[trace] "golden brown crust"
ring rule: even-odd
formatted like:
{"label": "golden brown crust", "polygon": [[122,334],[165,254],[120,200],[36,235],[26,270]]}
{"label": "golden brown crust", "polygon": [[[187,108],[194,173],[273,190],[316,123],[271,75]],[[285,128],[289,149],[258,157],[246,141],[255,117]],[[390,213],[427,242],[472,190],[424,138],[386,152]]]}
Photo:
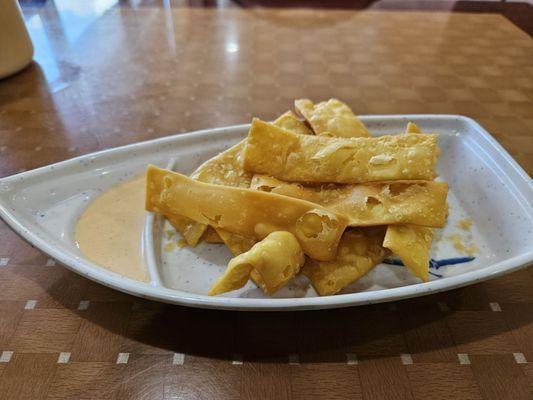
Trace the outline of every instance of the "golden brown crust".
{"label": "golden brown crust", "polygon": [[251,273],[253,273],[265,293],[273,294],[283,286],[298,273],[305,261],[305,256],[296,237],[289,232],[284,231],[272,232],[261,241],[257,243],[249,250],[233,258],[229,263],[226,272],[213,286],[209,291],[209,295],[215,295],[238,289],[246,284]]}
{"label": "golden brown crust", "polygon": [[347,224],[346,218],[336,214],[316,204],[280,195],[247,189],[202,183],[180,174],[149,165],[147,173],[147,191],[146,210],[159,212],[167,216],[182,215],[201,223],[232,232],[261,239],[275,231],[289,231],[297,237],[305,253],[318,260],[329,260],[334,258],[339,240]]}
{"label": "golden brown crust", "polygon": [[241,254],[247,251],[256,243],[257,243],[257,239],[253,236],[246,236],[241,234],[230,232],[226,230],[218,228],[216,231],[220,237],[223,242],[234,256]]}
{"label": "golden brown crust", "polygon": [[276,119],[273,124],[283,129],[293,132],[297,134],[312,135],[313,131],[302,121],[291,111],[289,110]]}
{"label": "golden brown crust", "polygon": [[220,236],[214,228],[210,226],[208,226],[202,238],[203,241],[207,243],[213,244],[224,243],[223,239]]}
{"label": "golden brown crust", "polygon": [[286,181],[310,182],[353,183],[393,180],[432,180],[435,176],[434,169],[439,152],[437,144],[438,139],[437,135],[427,134],[409,134],[364,138],[336,138],[295,134],[258,119],[254,119],[248,135],[243,158],[243,169],[255,173],[268,174]]}
{"label": "golden brown crust", "polygon": [[310,99],[299,99],[294,102],[296,111],[305,118],[312,128],[316,135],[325,135],[341,137],[369,137],[370,135],[364,124],[358,119],[347,105],[339,100],[335,99],[331,99],[315,104]]}
{"label": "golden brown crust", "polygon": [[429,273],[430,251],[434,234],[434,229],[425,227],[406,225],[388,226],[383,243],[383,246],[387,248],[400,257],[406,267],[416,276],[426,283],[429,278]]}
{"label": "golden brown crust", "polygon": [[334,260],[325,262],[308,259],[302,270],[305,275],[309,278],[313,286],[318,293],[323,296],[336,294],[345,287],[363,276],[390,254],[389,250],[383,248],[382,245],[384,234],[384,227],[378,228],[365,228],[355,229],[345,232],[339,244],[337,256]]}
{"label": "golden brown crust", "polygon": [[[208,160],[198,167],[191,175],[192,178],[203,182],[236,187],[248,188],[251,180],[251,174],[247,173],[242,167],[242,153],[245,142],[242,141],[225,151]],[[207,228],[204,224],[201,224],[182,216],[173,216],[173,225],[182,235],[190,246],[196,246],[200,238]],[[275,120],[274,124],[279,127],[288,130],[301,134],[312,134],[312,131],[291,111],[287,111]],[[252,238],[243,238],[238,235],[232,238],[230,232],[224,234],[224,241],[228,246],[232,252],[246,248],[251,242]]]}
{"label": "golden brown crust", "polygon": [[446,216],[446,199],[448,188],[447,184],[443,182],[427,181],[396,181],[346,185],[336,184],[326,184],[313,186],[296,183],[286,182],[264,175],[254,175],[251,182],[251,189],[261,190],[301,199],[319,204],[348,218],[350,226],[369,226],[395,224],[410,224],[435,227],[444,227]]}

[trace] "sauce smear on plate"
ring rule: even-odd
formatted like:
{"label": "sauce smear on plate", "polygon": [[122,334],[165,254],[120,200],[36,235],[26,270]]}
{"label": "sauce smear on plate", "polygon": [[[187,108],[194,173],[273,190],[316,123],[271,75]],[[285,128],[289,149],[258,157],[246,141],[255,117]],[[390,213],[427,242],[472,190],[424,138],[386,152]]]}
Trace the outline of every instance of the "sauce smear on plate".
{"label": "sauce smear on plate", "polygon": [[76,241],[81,251],[92,261],[109,270],[129,278],[147,282],[149,277],[142,253],[141,239],[146,213],[144,209],[145,193],[145,175],[143,174],[133,179],[111,188],[94,200],[81,216],[76,225]]}

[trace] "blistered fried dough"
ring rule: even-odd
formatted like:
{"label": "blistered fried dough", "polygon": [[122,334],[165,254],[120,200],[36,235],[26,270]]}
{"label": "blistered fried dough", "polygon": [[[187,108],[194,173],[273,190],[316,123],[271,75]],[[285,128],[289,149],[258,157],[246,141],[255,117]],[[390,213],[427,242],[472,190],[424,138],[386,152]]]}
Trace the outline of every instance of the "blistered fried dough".
{"label": "blistered fried dough", "polygon": [[253,268],[251,264],[240,262],[240,259],[235,262],[230,262],[237,259],[234,259],[230,261],[224,275],[209,289],[208,295],[213,296],[236,290],[243,287],[248,281]]}
{"label": "blistered fried dough", "polygon": [[[209,182],[208,178],[212,175],[218,178],[215,183],[231,186],[243,187],[247,188],[249,185],[249,175],[242,169],[241,153],[244,146],[244,142],[242,142],[230,150],[234,149],[235,153],[230,152],[227,157],[216,157],[205,164],[208,168],[203,169],[200,181]],[[256,242],[255,237],[247,237],[220,229],[215,230],[222,240],[233,254],[237,255],[249,250]],[[296,116],[292,111],[287,111],[275,120],[273,124],[286,130],[301,134],[312,134],[312,131],[300,120]],[[226,162],[231,156],[230,163]],[[226,164],[224,167],[220,164]],[[235,180],[233,177],[239,177]]]}
{"label": "blistered fried dough", "polygon": [[406,127],[406,133],[422,133],[422,132],[418,126],[414,123],[409,121]]}
{"label": "blistered fried dough", "polygon": [[203,182],[207,183],[237,187],[248,188],[251,180],[252,175],[242,169],[242,151],[246,141],[241,141],[232,147],[216,156],[208,160],[204,163],[191,174],[191,178]]}
{"label": "blistered fried dough", "polygon": [[300,115],[304,117],[311,126],[316,135],[328,135],[342,137],[368,137],[370,135],[364,124],[355,116],[350,108],[344,103],[336,99],[331,99],[327,101],[314,104],[310,99],[300,99],[295,101],[295,108]]}
{"label": "blistered fried dough", "polygon": [[[244,140],[229,149],[210,159],[204,163],[193,172],[191,177],[200,181],[208,183],[246,188],[249,187],[251,175],[242,169],[242,151],[244,147]],[[204,224],[200,224],[185,217],[179,216],[175,216],[173,225],[182,235],[190,246],[196,246],[200,238],[207,228]],[[279,127],[288,130],[301,134],[312,134],[309,128],[290,111],[288,111],[275,120],[274,124]],[[238,237],[232,238],[229,232],[224,237],[228,246],[241,247],[238,243],[237,245]],[[243,245],[249,243],[251,239],[248,238]]]}
{"label": "blistered fried dough", "polygon": [[324,262],[308,259],[302,270],[305,275],[309,278],[313,286],[318,293],[323,296],[336,294],[345,287],[363,276],[390,254],[389,250],[383,248],[382,245],[384,234],[384,227],[377,228],[363,228],[351,230],[344,233],[338,247],[337,256],[334,260]]}
{"label": "blistered fried dough", "polygon": [[400,257],[404,264],[415,276],[419,277],[422,281],[427,282],[429,277],[430,250],[434,234],[433,228],[406,225],[406,226],[399,225],[397,226],[389,226],[382,245],[387,248]]}
{"label": "blistered fried dough", "polygon": [[448,188],[447,184],[443,182],[427,181],[401,181],[379,182],[349,185],[323,184],[319,186],[306,186],[296,183],[283,182],[275,178],[262,175],[254,175],[251,182],[251,188],[301,199],[319,204],[336,213],[344,215],[349,221],[349,226],[367,226],[397,224],[410,224],[434,227],[443,227],[446,219],[446,199]]}
{"label": "blistered fried dough", "polygon": [[[224,243],[228,248],[233,255],[233,256],[237,256],[251,249],[258,241],[253,237],[245,236],[227,231],[222,229],[218,229],[217,231]],[[252,269],[250,277],[259,287],[264,288],[264,284],[261,277],[257,271],[253,270]]]}
{"label": "blistered fried dough", "polygon": [[[252,175],[244,171],[242,167],[241,154],[244,147],[244,141],[242,141],[225,151],[210,159],[198,167],[191,175],[192,178],[206,183],[221,184],[240,187],[249,187],[250,181]],[[175,215],[168,221],[180,232],[189,246],[196,246],[202,236],[207,229],[207,225],[199,223],[183,216]]]}
{"label": "blistered fried dough", "polygon": [[292,233],[284,231],[270,233],[266,238],[256,244],[248,251],[239,255],[231,260],[225,273],[213,286],[209,291],[209,295],[215,295],[238,289],[245,285],[252,272],[260,277],[261,287],[265,293],[272,294],[285,285],[287,281],[297,274],[305,261],[305,257],[298,241]]}
{"label": "blistered fried dough", "polygon": [[392,180],[432,180],[435,176],[434,169],[439,152],[437,144],[438,136],[430,134],[408,134],[363,138],[334,138],[321,136],[299,135],[284,130],[258,119],[253,119],[244,152],[243,163],[244,169],[250,172],[268,174],[286,181],[348,183],[357,183]]}
{"label": "blistered fried dough", "polygon": [[297,117],[293,112],[289,110],[276,119],[273,124],[283,129],[299,134],[312,135],[313,133],[306,124]]}
{"label": "blistered fried dough", "polygon": [[163,213],[165,216],[182,215],[204,224],[261,240],[273,231],[289,231],[296,236],[305,253],[311,257],[320,260],[329,260],[334,258],[339,240],[348,223],[345,217],[334,213],[316,204],[280,195],[247,189],[202,183],[175,172],[149,166],[147,173],[147,187],[146,210]]}
{"label": "blistered fried dough", "polygon": [[[434,234],[434,230],[430,228],[410,225],[392,225],[387,228],[383,246],[390,249],[400,257],[407,268],[416,276],[426,283],[429,277],[430,251]],[[409,122],[406,127],[406,134],[412,134],[421,133],[420,129],[414,122]],[[444,206],[440,209],[446,219],[447,213],[447,207],[445,203]]]}
{"label": "blistered fried dough", "polygon": [[220,243],[224,243],[224,242],[220,236],[214,228],[210,226],[208,226],[202,238],[202,240],[206,242],[207,243],[214,243],[212,244]]}
{"label": "blistered fried dough", "polygon": [[[191,174],[191,178],[202,182],[235,187],[248,188],[252,177],[253,176],[242,168],[242,153],[245,146],[245,139],[227,150],[208,160],[199,167]],[[298,119],[291,111],[287,111],[272,123],[281,128],[292,132],[304,134],[304,133],[311,134],[310,130],[306,126],[303,122]]]}
{"label": "blistered fried dough", "polygon": [[180,215],[172,215],[167,217],[167,219],[170,223],[182,236],[185,240],[188,245],[193,247],[196,246],[204,234],[207,226],[203,224],[199,224],[189,218],[183,217]]}
{"label": "blistered fried dough", "polygon": [[260,286],[266,294],[273,294],[282,287],[299,272],[304,263],[306,258],[296,237],[289,232],[273,232],[262,241],[255,245],[251,250],[243,255],[249,254],[253,257],[244,257],[242,258],[254,266],[254,270],[260,278],[258,280]]}
{"label": "blistered fried dough", "polygon": [[257,241],[254,236],[246,236],[236,233],[230,232],[226,230],[222,229],[216,229],[216,231],[224,243],[228,248],[233,255],[236,256],[245,252],[249,250]]}
{"label": "blistered fried dough", "polygon": [[197,245],[207,229],[207,225],[203,224],[199,224],[192,220],[179,215],[175,215],[167,218],[173,227],[181,234],[188,246],[194,247]]}
{"label": "blistered fried dough", "polygon": [[[383,245],[384,247],[388,248],[398,255],[409,270],[423,281],[426,282],[429,277],[429,273],[430,251],[434,234],[434,230],[430,228],[410,225],[390,225],[387,229]],[[412,122],[408,122],[405,133],[409,134],[420,133],[420,128]],[[447,209],[446,204],[439,210],[446,219]]]}
{"label": "blistered fried dough", "polygon": [[[161,214],[165,215],[170,224],[179,232],[180,232],[185,239],[188,245],[192,246],[196,246],[205,231],[206,226],[202,224],[198,225],[195,221],[177,214],[171,214],[161,211]],[[152,184],[152,189],[156,192],[160,192],[163,188],[162,181],[153,181]],[[147,186],[148,184],[148,177],[147,179]]]}

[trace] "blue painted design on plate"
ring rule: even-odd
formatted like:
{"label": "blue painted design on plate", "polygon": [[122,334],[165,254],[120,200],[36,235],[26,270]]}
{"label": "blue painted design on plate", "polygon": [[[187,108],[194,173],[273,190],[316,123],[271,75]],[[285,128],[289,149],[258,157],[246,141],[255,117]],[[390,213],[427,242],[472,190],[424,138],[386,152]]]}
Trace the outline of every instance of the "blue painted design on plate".
{"label": "blue painted design on plate", "polygon": [[[440,268],[444,266],[454,265],[459,264],[465,263],[473,261],[476,257],[455,257],[453,258],[442,259],[440,260],[430,259],[429,268],[438,270]],[[397,259],[388,258],[382,262],[389,265],[404,266],[404,264],[401,260]],[[430,274],[439,278],[443,278],[443,275],[439,274],[429,271]]]}

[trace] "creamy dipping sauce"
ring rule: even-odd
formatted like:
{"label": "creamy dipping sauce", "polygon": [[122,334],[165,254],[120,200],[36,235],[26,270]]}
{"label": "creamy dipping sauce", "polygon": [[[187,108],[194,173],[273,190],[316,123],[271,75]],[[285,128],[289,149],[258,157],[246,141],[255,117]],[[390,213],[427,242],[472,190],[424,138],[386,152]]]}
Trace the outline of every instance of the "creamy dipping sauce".
{"label": "creamy dipping sauce", "polygon": [[144,203],[145,197],[145,175],[144,174],[131,180],[111,188],[95,199],[83,213],[77,223],[75,235],[78,247],[85,255],[89,259],[102,267],[129,278],[147,282],[149,277],[142,253],[141,242],[141,237],[146,215]]}

